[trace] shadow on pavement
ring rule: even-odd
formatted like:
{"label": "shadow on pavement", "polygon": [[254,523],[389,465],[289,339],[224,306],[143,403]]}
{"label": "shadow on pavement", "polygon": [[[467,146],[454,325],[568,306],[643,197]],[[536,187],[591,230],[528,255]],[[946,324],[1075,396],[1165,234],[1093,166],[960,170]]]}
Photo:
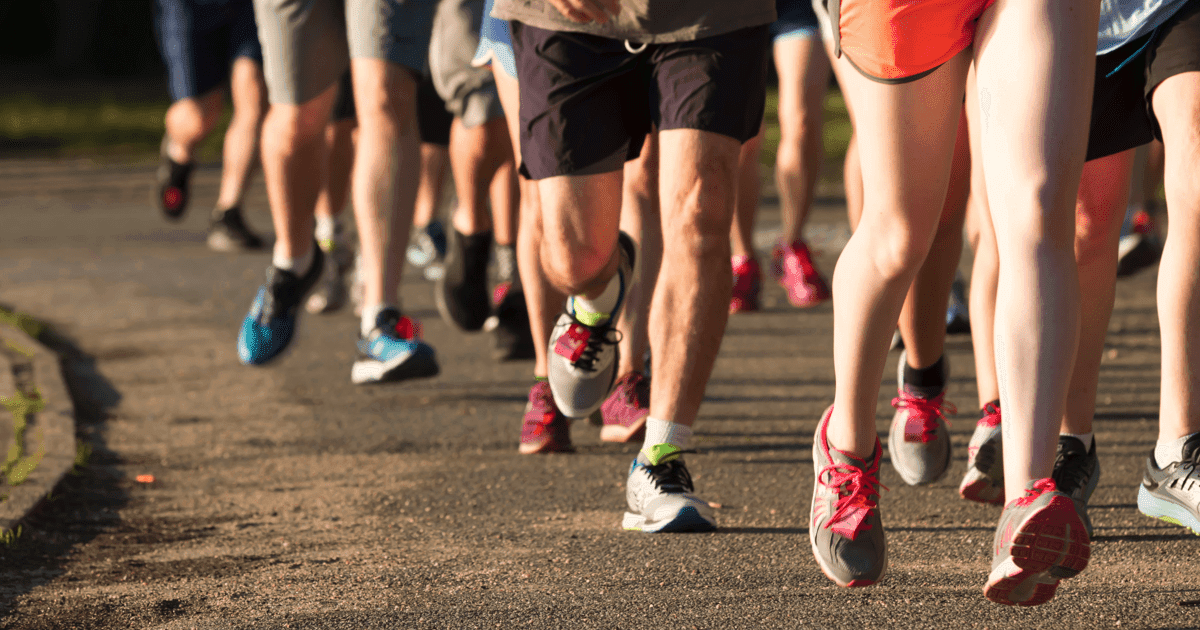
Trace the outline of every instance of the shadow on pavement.
{"label": "shadow on pavement", "polygon": [[113,528],[120,520],[119,511],[128,501],[127,483],[119,469],[120,459],[105,443],[103,425],[122,396],[98,370],[93,358],[82,353],[71,340],[48,330],[39,340],[59,354],[66,383],[75,407],[77,440],[92,449],[86,466],[78,468],[59,482],[49,496],[21,522],[22,535],[8,547],[0,547],[0,583],[7,585],[0,590],[0,618],[8,616],[19,596],[53,580],[61,574],[74,548]]}

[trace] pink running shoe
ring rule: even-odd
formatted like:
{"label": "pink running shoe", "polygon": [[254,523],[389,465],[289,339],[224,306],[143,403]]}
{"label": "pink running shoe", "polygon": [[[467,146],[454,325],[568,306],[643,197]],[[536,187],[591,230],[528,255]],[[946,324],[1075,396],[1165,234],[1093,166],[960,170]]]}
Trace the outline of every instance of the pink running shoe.
{"label": "pink running shoe", "polygon": [[528,403],[523,418],[519,450],[520,454],[528,454],[558,452],[571,452],[575,449],[571,445],[569,419],[560,412],[555,404],[548,382],[539,380],[530,390]]}
{"label": "pink running shoe", "polygon": [[641,440],[644,436],[644,428],[649,409],[650,380],[637,372],[631,372],[618,380],[613,391],[601,406],[603,424],[600,434],[600,440],[608,442],[629,442],[636,439]]}
{"label": "pink running shoe", "polygon": [[815,267],[809,249],[802,239],[787,245],[779,244],[774,248],[772,268],[773,275],[787,292],[789,301],[795,307],[806,308],[815,306],[831,298],[831,292],[827,283]]}
{"label": "pink running shoe", "polygon": [[730,314],[745,312],[755,312],[760,310],[761,270],[758,261],[751,256],[734,256],[732,260],[733,278],[733,290],[729,310]]}
{"label": "pink running shoe", "polygon": [[1009,501],[1001,515],[994,541],[992,569],[983,592],[988,599],[999,604],[1029,606],[1042,604],[1053,598],[1060,580],[1073,577],[1086,568],[1090,555],[1090,538],[1071,498],[1058,490],[1052,478],[1045,478],[1030,482],[1023,496]]}
{"label": "pink running shoe", "polygon": [[980,419],[968,444],[967,469],[959,489],[960,497],[976,502],[1002,504],[1004,500],[1003,465],[1001,427],[1002,415],[998,403],[988,403],[982,411]]}

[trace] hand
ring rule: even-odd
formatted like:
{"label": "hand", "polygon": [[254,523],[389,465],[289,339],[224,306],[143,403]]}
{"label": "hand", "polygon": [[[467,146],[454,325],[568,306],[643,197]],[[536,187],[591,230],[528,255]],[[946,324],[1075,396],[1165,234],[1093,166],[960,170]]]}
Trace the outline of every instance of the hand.
{"label": "hand", "polygon": [[601,24],[606,23],[620,12],[619,0],[548,0],[557,10],[570,20],[581,23],[586,23],[594,21]]}

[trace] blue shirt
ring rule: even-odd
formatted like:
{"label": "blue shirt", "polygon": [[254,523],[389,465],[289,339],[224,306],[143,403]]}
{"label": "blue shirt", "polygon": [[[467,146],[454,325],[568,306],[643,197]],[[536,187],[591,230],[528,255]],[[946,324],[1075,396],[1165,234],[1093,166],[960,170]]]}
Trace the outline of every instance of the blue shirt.
{"label": "blue shirt", "polygon": [[1098,36],[1097,55],[1106,54],[1137,38],[1150,33],[1177,12],[1189,0],[1102,0]]}

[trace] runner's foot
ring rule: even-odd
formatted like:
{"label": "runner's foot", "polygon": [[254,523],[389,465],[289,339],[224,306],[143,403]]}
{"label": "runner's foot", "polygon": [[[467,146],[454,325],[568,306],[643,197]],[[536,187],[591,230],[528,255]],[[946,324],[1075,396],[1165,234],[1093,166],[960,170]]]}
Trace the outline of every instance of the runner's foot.
{"label": "runner's foot", "polygon": [[895,411],[888,438],[888,449],[893,466],[908,485],[930,484],[943,476],[949,467],[951,452],[946,413],[956,413],[953,405],[945,402],[944,384],[937,395],[928,398],[928,393],[905,383],[906,352],[902,352],[899,360],[898,377],[898,395],[892,402]]}
{"label": "runner's foot", "polygon": [[741,257],[735,256],[732,261],[733,281],[732,295],[729,310],[730,314],[745,312],[755,312],[760,310],[761,270],[758,262],[752,256]]}
{"label": "runner's foot", "polygon": [[1200,535],[1200,433],[1184,442],[1182,460],[1160,467],[1152,454],[1147,460],[1142,483],[1138,493],[1138,509],[1145,515],[1187,528],[1195,535]]}
{"label": "runner's foot", "polygon": [[540,380],[531,387],[523,418],[519,450],[520,454],[528,454],[558,452],[570,452],[574,450],[571,443],[569,419],[561,413],[555,405],[548,383]]}
{"label": "runner's foot", "polygon": [[610,442],[627,442],[643,439],[646,419],[649,413],[650,380],[637,372],[631,372],[618,380],[616,386],[601,407],[603,425],[600,434],[600,440]]}
{"label": "runner's foot", "polygon": [[195,164],[190,162],[182,164],[174,161],[166,155],[167,139],[164,138],[160,164],[156,174],[157,185],[155,197],[155,202],[160,208],[166,218],[173,221],[177,221],[181,219],[186,211],[189,199],[190,178]]}
{"label": "runner's foot", "polygon": [[623,517],[623,529],[650,533],[661,532],[702,532],[716,529],[715,517],[711,505],[695,496],[691,477],[682,456],[686,451],[668,443],[640,450],[631,467],[627,482],[627,504],[629,509]]}
{"label": "runner's foot", "polygon": [[967,470],[960,485],[959,492],[964,499],[984,503],[994,503],[999,504],[1004,502],[1003,464],[1001,432],[1001,412],[998,402],[985,405],[968,446]]}
{"label": "runner's foot", "polygon": [[436,280],[435,294],[437,307],[443,319],[448,323],[464,331],[476,331],[481,329],[491,314],[491,304],[489,292],[487,271],[492,243],[492,231],[487,231],[471,235],[463,235],[453,230],[448,248],[442,276]]}
{"label": "runner's foot", "polygon": [[396,308],[390,307],[382,310],[377,317],[375,327],[365,336],[360,336],[357,345],[358,351],[356,360],[352,368],[352,383],[357,384],[368,384],[397,381],[438,375],[439,370],[434,349],[420,340],[420,327],[414,320],[402,315]]}
{"label": "runner's foot", "polygon": [[1094,532],[1087,508],[1087,504],[1098,483],[1100,476],[1100,464],[1096,452],[1096,445],[1094,437],[1090,449],[1086,448],[1079,439],[1071,436],[1060,435],[1058,439],[1057,452],[1052,477],[1059,491],[1071,498],[1090,538]]}
{"label": "runner's foot", "polygon": [[1046,478],[1030,482],[1023,496],[1009,501],[1001,515],[993,548],[993,564],[983,593],[988,599],[1001,604],[1029,606],[1042,604],[1053,598],[1060,580],[1073,577],[1086,568],[1090,554],[1090,539],[1070,497],[1057,490],[1053,479]]}
{"label": "runner's foot", "polygon": [[877,476],[883,447],[877,439],[873,458],[868,461],[841,452],[827,443],[826,430],[833,410],[830,406],[820,420],[813,443],[813,457],[816,480],[814,486],[809,534],[813,554],[825,575],[841,587],[867,586],[878,582],[884,575],[887,565],[886,542],[878,505],[880,483]]}
{"label": "runner's foot", "polygon": [[802,239],[787,245],[781,244],[776,246],[773,252],[772,273],[787,293],[789,301],[793,306],[804,308],[815,306],[831,298],[831,292],[826,281],[816,269],[809,249]]}
{"label": "runner's foot", "polygon": [[260,365],[271,361],[284,351],[293,338],[301,303],[316,284],[322,272],[325,256],[314,243],[313,260],[307,272],[302,276],[272,266],[268,268],[266,283],[261,286],[241,327],[238,342],[238,352],[241,363],[249,365]]}
{"label": "runner's foot", "polygon": [[218,212],[210,227],[206,242],[211,250],[222,252],[255,251],[263,249],[264,243],[262,238],[249,229],[244,220],[240,206],[231,208]]}

